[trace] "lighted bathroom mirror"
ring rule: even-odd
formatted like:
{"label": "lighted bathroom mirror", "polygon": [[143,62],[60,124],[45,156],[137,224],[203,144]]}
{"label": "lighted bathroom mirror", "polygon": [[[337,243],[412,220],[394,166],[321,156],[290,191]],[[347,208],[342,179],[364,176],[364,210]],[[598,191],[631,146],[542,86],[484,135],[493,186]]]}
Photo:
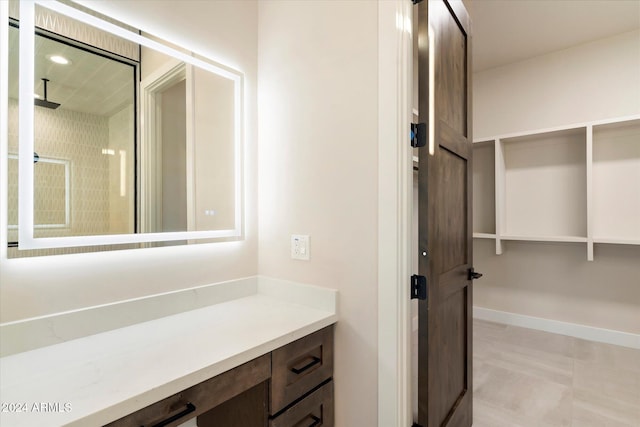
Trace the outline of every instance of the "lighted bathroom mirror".
{"label": "lighted bathroom mirror", "polygon": [[[9,48],[19,52],[19,89],[17,106],[18,126],[18,218],[17,222],[19,249],[41,249],[169,242],[191,242],[202,239],[226,239],[242,237],[242,190],[241,155],[243,142],[242,73],[220,64],[197,56],[57,1],[19,1],[19,49]],[[107,33],[110,45],[129,44],[137,47],[138,61],[105,50],[59,39],[36,27],[37,15],[51,13],[92,32]],[[46,192],[41,175],[46,175],[44,165],[55,171],[57,192]],[[42,127],[50,126],[56,115],[64,117],[56,132],[42,136]],[[55,227],[42,223],[48,206],[55,207],[51,222]],[[65,58],[69,64],[50,64],[58,56]],[[57,187],[65,178],[68,186],[62,190]],[[35,153],[45,161],[34,163]],[[61,172],[60,164],[66,164],[66,175]],[[69,153],[61,149],[62,145],[70,146]],[[79,131],[75,136],[68,133],[69,129]],[[87,126],[76,126],[78,119]],[[34,102],[34,93],[41,97]],[[76,83],[84,88],[72,88]]]}

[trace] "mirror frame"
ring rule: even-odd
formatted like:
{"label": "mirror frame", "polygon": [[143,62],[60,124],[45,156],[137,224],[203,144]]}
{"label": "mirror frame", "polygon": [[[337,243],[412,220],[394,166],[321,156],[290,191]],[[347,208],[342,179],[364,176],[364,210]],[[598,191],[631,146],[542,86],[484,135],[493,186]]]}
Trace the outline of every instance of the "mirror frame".
{"label": "mirror frame", "polygon": [[[243,95],[244,74],[239,71],[210,60],[203,60],[187,54],[56,1],[48,0],[20,1],[19,66],[21,70],[19,80],[19,175],[19,218],[18,231],[19,249],[41,249],[139,243],[183,240],[243,238],[243,209],[242,148],[244,144]],[[234,173],[235,177],[234,190],[234,228],[223,230],[164,232],[39,238],[34,238],[34,167],[31,154],[34,150],[34,105],[32,98],[34,87],[34,53],[35,27],[35,5],[46,8],[104,31],[151,49],[156,50],[187,64],[198,67],[233,81],[234,87]]]}

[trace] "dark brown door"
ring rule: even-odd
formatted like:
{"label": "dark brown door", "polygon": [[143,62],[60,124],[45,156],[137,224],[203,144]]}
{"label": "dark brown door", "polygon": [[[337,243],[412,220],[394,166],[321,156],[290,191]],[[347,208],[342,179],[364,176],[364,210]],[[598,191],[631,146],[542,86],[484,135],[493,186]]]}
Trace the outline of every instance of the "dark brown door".
{"label": "dark brown door", "polygon": [[[434,86],[434,142],[431,151],[428,144],[419,150],[419,274],[427,278],[428,298],[419,302],[418,363],[418,425],[425,427],[468,427],[472,425],[472,288],[468,270],[472,268],[472,254],[471,91],[470,43],[469,20],[461,1],[425,0],[418,4],[419,82],[419,105],[420,121],[429,124],[429,45],[433,46]],[[429,23],[432,28],[433,42],[429,44]]]}

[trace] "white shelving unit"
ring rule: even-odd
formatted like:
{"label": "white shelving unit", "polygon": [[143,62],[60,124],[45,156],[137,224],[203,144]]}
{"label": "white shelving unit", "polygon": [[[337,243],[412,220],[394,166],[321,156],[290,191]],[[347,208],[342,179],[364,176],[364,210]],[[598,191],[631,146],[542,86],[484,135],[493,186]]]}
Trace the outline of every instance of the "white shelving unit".
{"label": "white shelving unit", "polygon": [[500,229],[503,239],[513,236],[520,236],[547,241],[551,238],[573,241],[577,238],[587,238],[586,212],[586,128],[579,128],[518,137],[500,139],[504,163],[497,166],[504,169],[504,191],[503,195],[504,215]]}
{"label": "white shelving unit", "polygon": [[599,125],[593,125],[593,150],[591,216],[592,222],[592,236],[594,243],[633,244],[640,244],[640,119]]}
{"label": "white shelving unit", "polygon": [[495,145],[494,141],[484,141],[474,144],[473,183],[473,234],[474,238],[496,238],[496,223],[495,219],[496,215],[495,182]]}
{"label": "white shelving unit", "polygon": [[588,261],[593,259],[594,244],[623,244],[640,245],[640,115],[620,118],[497,136],[474,141],[473,183],[474,187],[474,238],[496,239],[496,254],[504,252],[502,242],[511,240],[524,241],[586,243]]}

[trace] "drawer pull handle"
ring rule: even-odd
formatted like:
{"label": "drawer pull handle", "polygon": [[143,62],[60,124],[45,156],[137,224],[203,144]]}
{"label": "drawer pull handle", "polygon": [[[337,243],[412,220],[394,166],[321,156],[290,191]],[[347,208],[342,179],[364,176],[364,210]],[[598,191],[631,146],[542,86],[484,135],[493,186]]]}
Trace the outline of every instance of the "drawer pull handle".
{"label": "drawer pull handle", "polygon": [[321,363],[321,359],[317,357],[312,357],[312,360],[308,363],[300,368],[292,367],[290,370],[294,373],[298,375],[308,370],[314,366],[320,363]]}
{"label": "drawer pull handle", "polygon": [[152,427],[164,427],[185,416],[195,411],[196,409],[195,405],[191,403],[187,403],[186,408],[182,411],[158,423],[153,425]]}
{"label": "drawer pull handle", "polygon": [[319,418],[313,415],[309,415],[309,416],[313,421],[314,422],[307,427],[314,427],[319,426],[322,424],[322,420]]}

